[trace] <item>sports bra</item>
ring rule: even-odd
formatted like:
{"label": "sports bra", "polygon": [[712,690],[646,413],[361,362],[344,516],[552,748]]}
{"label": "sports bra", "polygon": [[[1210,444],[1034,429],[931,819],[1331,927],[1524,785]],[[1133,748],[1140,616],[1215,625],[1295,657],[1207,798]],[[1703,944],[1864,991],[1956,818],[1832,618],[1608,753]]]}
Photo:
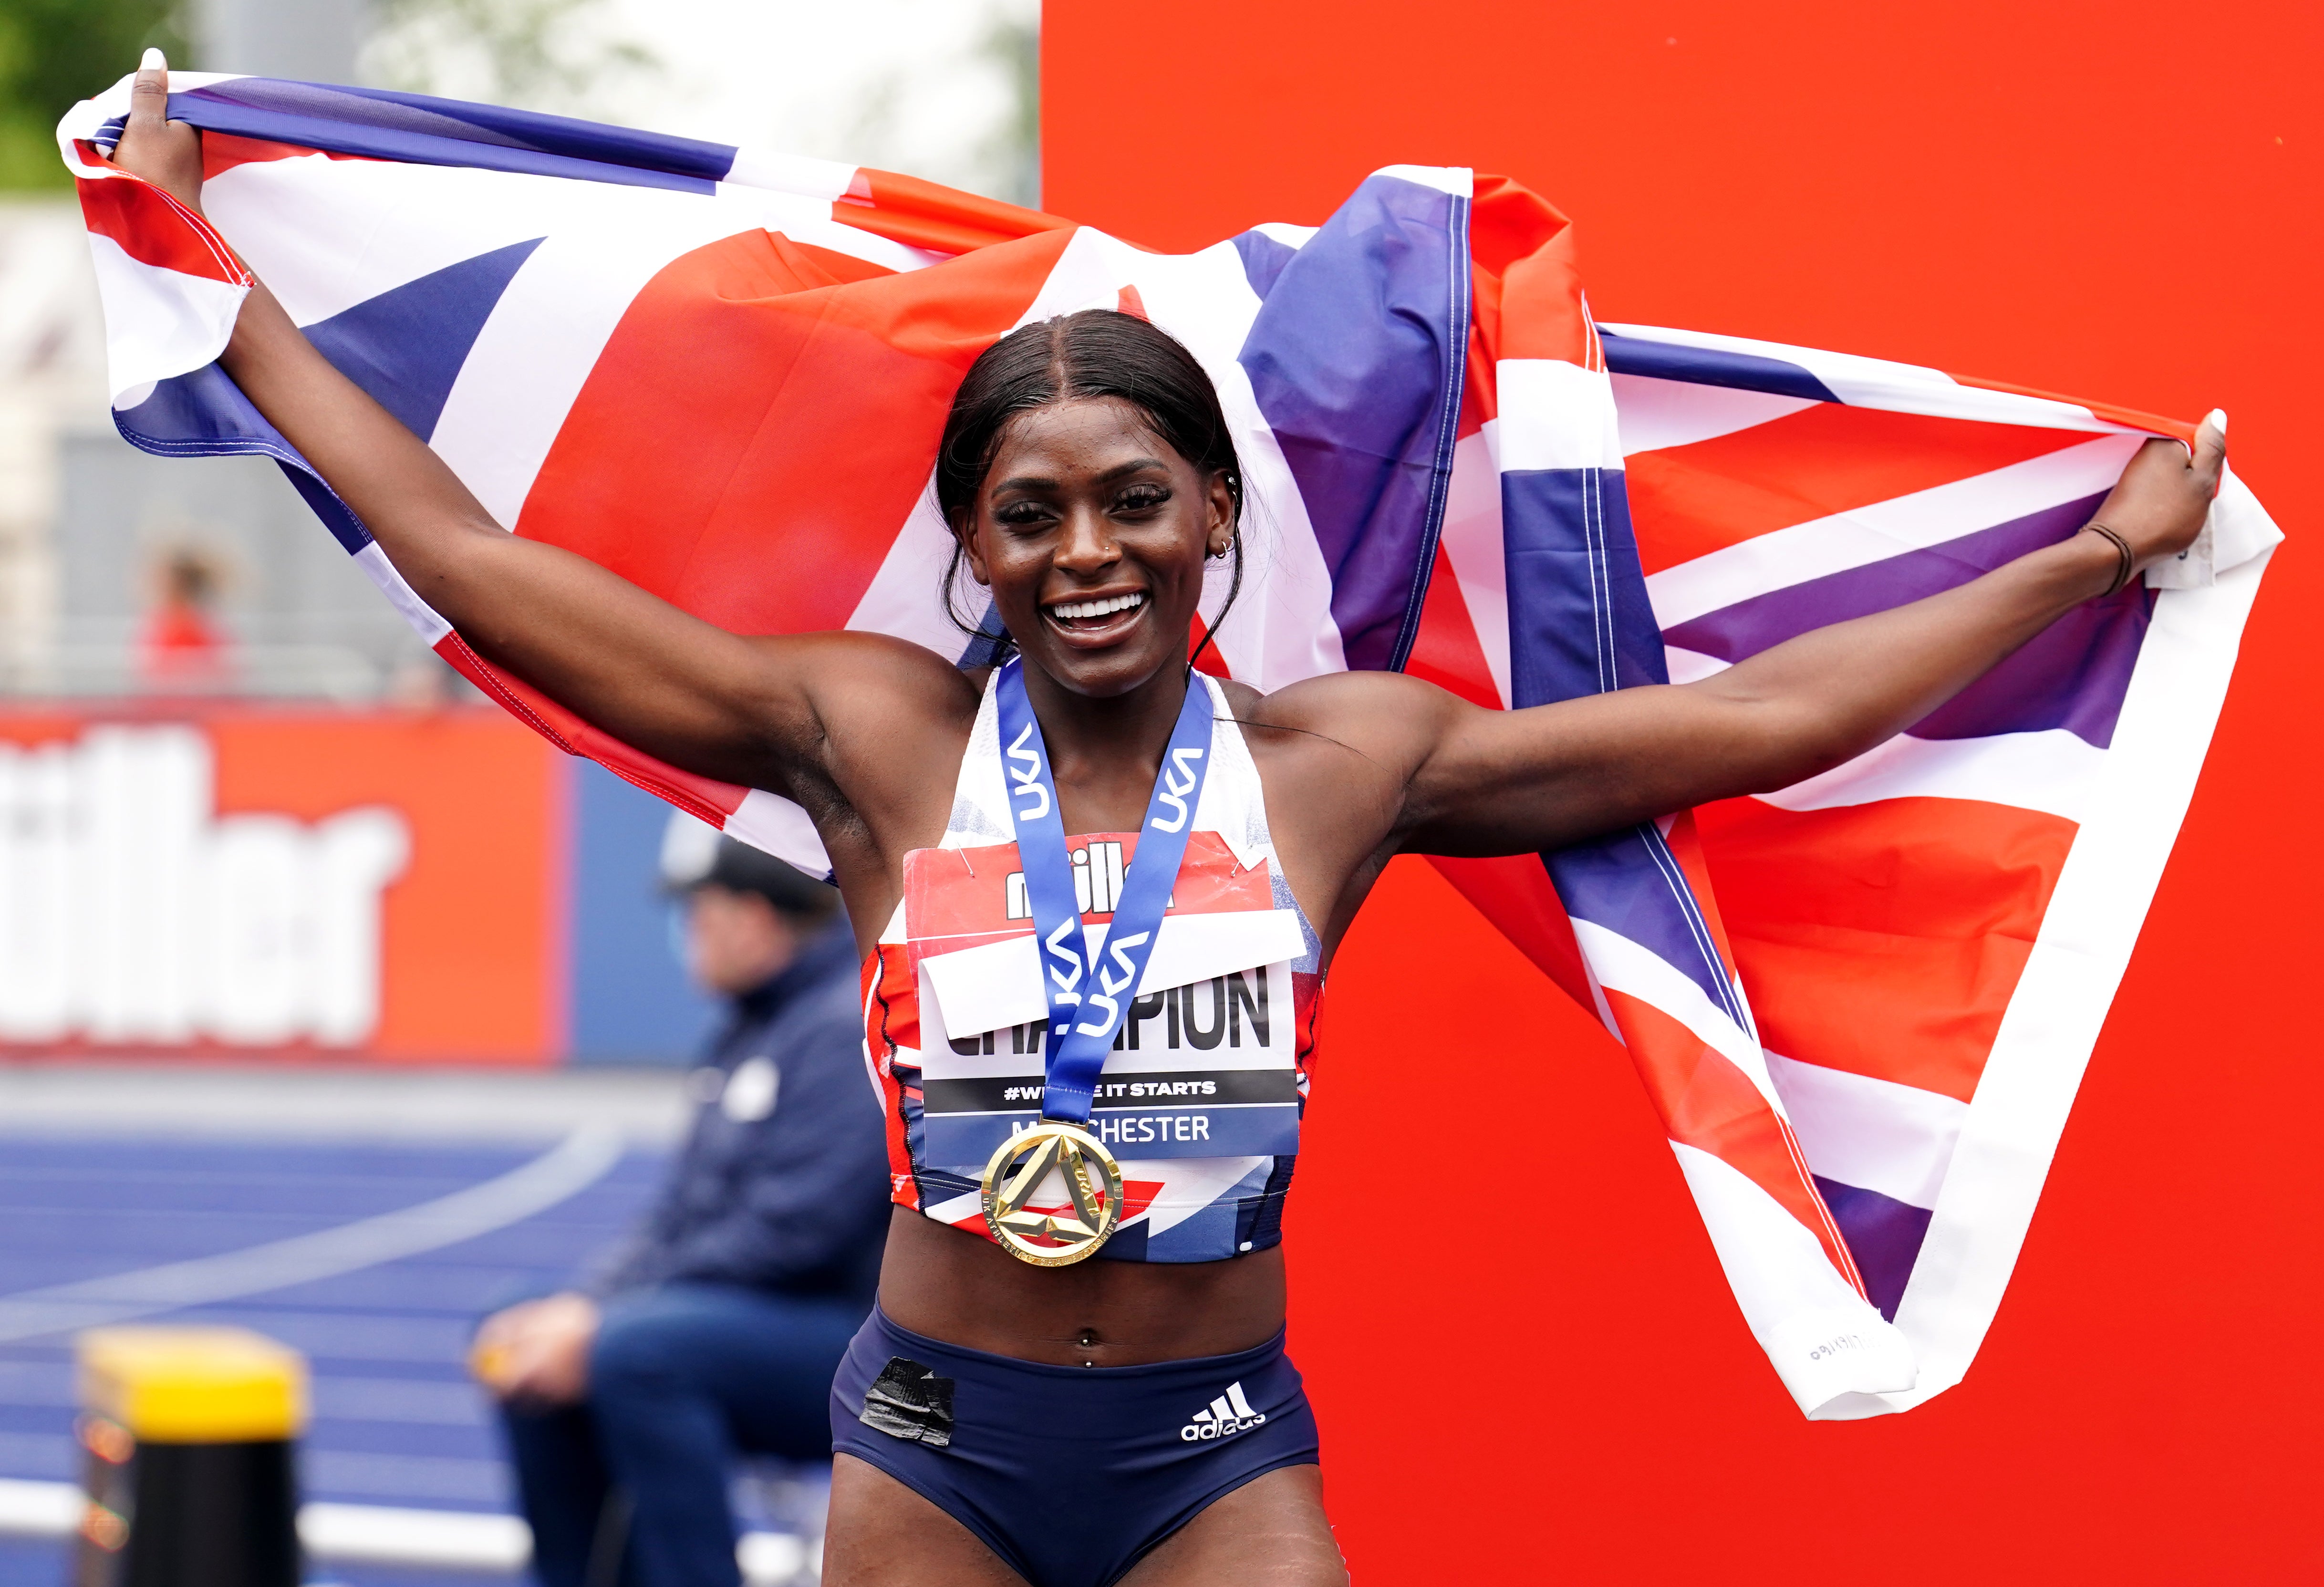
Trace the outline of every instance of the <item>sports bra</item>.
{"label": "sports bra", "polygon": [[[1213,755],[1184,861],[1139,992],[1102,1074],[1089,1128],[1113,1150],[1125,1177],[1122,1218],[1099,1255],[1116,1260],[1187,1262],[1228,1259],[1277,1244],[1314,1056],[1314,1027],[1322,989],[1320,939],[1282,877],[1272,844],[1259,773],[1218,683],[1198,673],[1214,705]],[[866,1057],[885,1117],[893,1202],[987,1239],[979,1184],[994,1147],[1039,1115],[1047,1007],[1003,776],[996,693],[988,682],[958,774],[954,800],[941,844],[906,855],[904,894],[863,969]],[[1093,834],[1067,838],[1084,926],[1102,931],[1136,842],[1135,834]]]}

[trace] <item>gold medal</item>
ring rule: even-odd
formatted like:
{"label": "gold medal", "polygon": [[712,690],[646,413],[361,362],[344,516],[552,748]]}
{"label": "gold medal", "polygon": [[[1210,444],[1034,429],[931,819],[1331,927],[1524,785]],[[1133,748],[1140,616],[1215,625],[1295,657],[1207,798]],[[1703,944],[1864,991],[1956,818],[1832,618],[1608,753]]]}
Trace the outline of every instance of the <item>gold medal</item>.
{"label": "gold medal", "polygon": [[[1023,1261],[1044,1267],[1071,1266],[1093,1255],[1115,1230],[1124,1191],[1120,1166],[1106,1147],[1089,1131],[1072,1124],[1045,1120],[1005,1140],[992,1154],[982,1180],[982,1205],[986,1224],[996,1242]],[[1062,1177],[1071,1205],[1040,1211],[1029,1204],[1055,1168]]]}

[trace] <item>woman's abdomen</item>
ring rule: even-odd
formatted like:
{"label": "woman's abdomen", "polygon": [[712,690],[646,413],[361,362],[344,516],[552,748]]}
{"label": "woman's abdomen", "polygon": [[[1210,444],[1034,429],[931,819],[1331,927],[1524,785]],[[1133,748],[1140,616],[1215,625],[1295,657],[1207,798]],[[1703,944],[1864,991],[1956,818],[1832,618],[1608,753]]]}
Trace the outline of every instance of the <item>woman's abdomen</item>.
{"label": "woman's abdomen", "polygon": [[1270,1340],[1285,1321],[1285,1279],[1279,1245],[1220,1261],[1181,1263],[1111,1261],[1101,1256],[1068,1268],[1041,1269],[1021,1262],[988,1241],[899,1206],[891,1217],[881,1286],[881,1307],[902,1328],[951,1343],[1023,1360],[1065,1365],[1122,1366],[1240,1352]]}

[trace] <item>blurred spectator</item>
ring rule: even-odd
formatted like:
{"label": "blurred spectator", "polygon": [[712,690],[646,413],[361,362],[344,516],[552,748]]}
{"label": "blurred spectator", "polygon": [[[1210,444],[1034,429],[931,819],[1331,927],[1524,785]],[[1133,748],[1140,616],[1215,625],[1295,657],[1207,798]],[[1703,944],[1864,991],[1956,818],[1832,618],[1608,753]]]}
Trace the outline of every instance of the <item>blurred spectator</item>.
{"label": "blurred spectator", "polygon": [[826,1396],[838,1360],[872,1301],[888,1211],[884,1134],[863,1074],[855,943],[835,891],[768,855],[692,822],[664,848],[664,880],[685,899],[689,968],[702,984],[732,999],[731,1013],[696,1077],[699,1106],[688,1140],[641,1228],[576,1289],[498,1311],[480,1326],[473,1359],[478,1375],[502,1400],[504,1428],[535,1543],[535,1570],[545,1587],[641,1583],[651,1587],[733,1587],[738,1579],[728,1485],[739,1453],[819,1461],[829,1457]]}
{"label": "blurred spectator", "polygon": [[211,615],[221,581],[215,565],[200,552],[182,548],[166,552],[156,569],[157,597],[142,623],[135,644],[140,680],[149,688],[198,692],[219,688],[226,682],[228,635]]}

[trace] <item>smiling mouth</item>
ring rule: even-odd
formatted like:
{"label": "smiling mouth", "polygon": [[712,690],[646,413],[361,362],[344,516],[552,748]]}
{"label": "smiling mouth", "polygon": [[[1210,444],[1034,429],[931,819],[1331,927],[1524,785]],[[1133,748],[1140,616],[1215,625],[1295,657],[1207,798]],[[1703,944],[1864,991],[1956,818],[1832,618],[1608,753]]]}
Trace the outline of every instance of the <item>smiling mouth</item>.
{"label": "smiling mouth", "polygon": [[1100,633],[1129,623],[1148,603],[1148,597],[1145,591],[1134,591],[1120,595],[1048,604],[1042,607],[1045,615],[1053,624],[1069,633]]}

